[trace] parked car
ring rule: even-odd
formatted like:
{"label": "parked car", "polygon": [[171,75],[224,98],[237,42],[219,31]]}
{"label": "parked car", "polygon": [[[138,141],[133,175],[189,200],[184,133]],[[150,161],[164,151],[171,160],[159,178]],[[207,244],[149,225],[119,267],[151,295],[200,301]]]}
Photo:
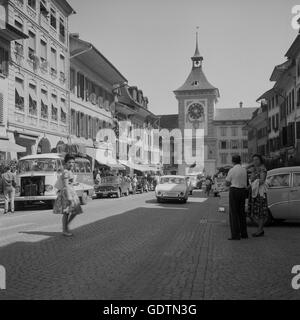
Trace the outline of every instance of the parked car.
{"label": "parked car", "polygon": [[116,176],[110,176],[106,177],[103,177],[100,184],[94,186],[96,197],[98,198],[115,196],[118,198],[122,197],[123,195],[128,196],[130,192],[130,182],[126,179],[122,177]]}
{"label": "parked car", "polygon": [[284,167],[269,171],[267,175],[267,188],[268,204],[270,216],[270,221],[271,219],[278,220],[300,220],[300,167]]}
{"label": "parked car", "polygon": [[178,200],[184,203],[186,203],[188,199],[189,195],[189,185],[188,185],[186,177],[182,176],[165,176],[161,178],[159,183],[156,187],[155,194],[156,194],[157,202],[161,202],[165,200]]}

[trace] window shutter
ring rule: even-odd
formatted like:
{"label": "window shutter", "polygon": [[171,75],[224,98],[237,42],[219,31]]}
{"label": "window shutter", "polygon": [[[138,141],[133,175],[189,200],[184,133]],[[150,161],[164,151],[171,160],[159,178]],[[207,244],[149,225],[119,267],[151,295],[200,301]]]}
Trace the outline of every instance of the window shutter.
{"label": "window shutter", "polygon": [[4,98],[2,93],[0,93],[0,124],[3,124],[4,122]]}

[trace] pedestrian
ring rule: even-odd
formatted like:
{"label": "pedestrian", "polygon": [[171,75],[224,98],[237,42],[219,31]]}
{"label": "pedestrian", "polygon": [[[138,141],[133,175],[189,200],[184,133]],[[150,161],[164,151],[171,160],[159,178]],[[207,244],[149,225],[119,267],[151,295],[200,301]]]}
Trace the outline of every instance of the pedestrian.
{"label": "pedestrian", "polygon": [[133,194],[136,194],[137,188],[137,182],[138,184],[137,176],[135,173],[132,180],[132,184]]}
{"label": "pedestrian", "polygon": [[101,177],[99,169],[96,169],[95,172],[95,179],[94,177],[95,183],[96,185],[100,185],[101,183]]}
{"label": "pedestrian", "polygon": [[250,190],[248,206],[248,211],[251,217],[255,216],[257,222],[258,220],[258,229],[253,235],[253,237],[260,237],[264,236],[264,226],[268,218],[269,213],[268,210],[267,193],[266,180],[267,174],[267,170],[264,164],[264,161],[261,155],[255,154],[252,158],[253,162],[253,166],[249,169],[250,173],[249,179],[250,185]]}
{"label": "pedestrian", "polygon": [[7,165],[4,169],[4,173],[1,175],[1,179],[2,191],[4,195],[4,214],[7,214],[9,211],[9,202],[10,204],[10,209],[11,213],[14,213],[15,203],[15,193],[16,181],[15,174],[11,172],[11,168]]}
{"label": "pedestrian", "polygon": [[229,194],[229,214],[230,218],[231,238],[228,240],[240,240],[241,238],[246,239],[248,238],[247,225],[245,209],[245,205],[247,188],[247,173],[246,169],[241,166],[241,158],[238,154],[232,157],[233,168],[228,172],[226,179],[226,185],[230,187]]}
{"label": "pedestrian", "polygon": [[212,187],[212,182],[210,178],[211,177],[207,177],[205,182],[206,186],[205,193],[208,197],[210,196],[210,192]]}
{"label": "pedestrian", "polygon": [[59,179],[57,185],[57,189],[59,190],[57,198],[55,202],[54,209],[54,214],[62,214],[62,223],[63,235],[69,237],[74,236],[69,230],[69,225],[74,219],[77,215],[83,213],[82,209],[80,205],[80,201],[76,192],[74,186],[75,181],[73,172],[75,167],[75,157],[67,153],[64,160],[65,164],[65,169],[63,173]]}

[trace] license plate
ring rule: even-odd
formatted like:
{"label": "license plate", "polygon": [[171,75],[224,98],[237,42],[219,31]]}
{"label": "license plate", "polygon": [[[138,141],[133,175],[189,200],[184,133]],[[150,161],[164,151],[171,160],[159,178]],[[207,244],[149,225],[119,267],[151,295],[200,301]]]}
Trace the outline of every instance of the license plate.
{"label": "license plate", "polygon": [[178,197],[178,193],[174,193],[170,192],[163,195],[166,195],[164,196],[171,197]]}

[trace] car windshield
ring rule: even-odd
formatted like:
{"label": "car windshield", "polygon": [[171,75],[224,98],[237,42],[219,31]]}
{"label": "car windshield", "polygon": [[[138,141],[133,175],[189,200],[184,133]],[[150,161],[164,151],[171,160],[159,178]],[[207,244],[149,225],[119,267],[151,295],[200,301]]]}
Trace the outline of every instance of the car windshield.
{"label": "car windshield", "polygon": [[47,172],[56,172],[58,169],[57,160],[55,159],[32,159],[28,160],[21,160],[18,167],[19,169],[19,173],[36,172],[44,171]]}
{"label": "car windshield", "polygon": [[120,182],[120,178],[116,176],[106,176],[108,177],[103,177],[102,179],[102,183],[118,183]]}
{"label": "car windshield", "polygon": [[161,177],[160,184],[184,184],[185,182],[186,181],[182,178],[170,177],[163,177],[162,179]]}

